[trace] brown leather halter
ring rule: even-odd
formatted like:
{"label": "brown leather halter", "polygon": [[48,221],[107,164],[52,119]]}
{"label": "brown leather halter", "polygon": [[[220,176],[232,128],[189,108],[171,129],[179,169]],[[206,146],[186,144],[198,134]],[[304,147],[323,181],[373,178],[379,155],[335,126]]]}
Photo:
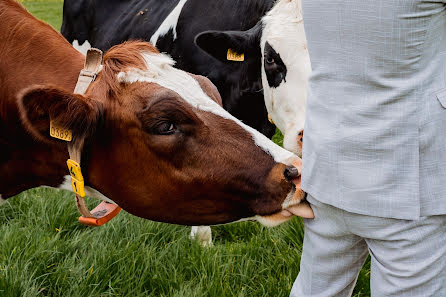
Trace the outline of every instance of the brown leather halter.
{"label": "brown leather halter", "polygon": [[[78,139],[72,144],[72,135],[71,131],[57,128],[51,124],[50,135],[54,137],[67,141],[68,150],[70,158],[67,163],[71,178],[72,188],[75,193],[76,205],[82,216],[78,218],[81,224],[92,226],[99,226],[108,222],[120,212],[121,208],[114,204],[105,201],[101,203],[91,212],[87,208],[84,198],[85,196],[84,181],[81,170],[81,154],[84,144],[84,139]],[[83,95],[94,80],[102,67],[102,52],[98,49],[92,48],[87,51],[84,68],[80,72],[74,93]],[[53,131],[65,131],[59,138],[59,132],[55,133]]]}

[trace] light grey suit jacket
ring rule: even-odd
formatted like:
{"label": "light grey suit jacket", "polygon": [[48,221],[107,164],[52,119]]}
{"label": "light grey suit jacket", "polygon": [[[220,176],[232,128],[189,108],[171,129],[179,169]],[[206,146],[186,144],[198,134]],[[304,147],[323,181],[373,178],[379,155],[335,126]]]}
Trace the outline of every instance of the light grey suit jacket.
{"label": "light grey suit jacket", "polygon": [[302,188],[320,201],[351,212],[375,216],[404,219],[416,219],[422,216],[446,214],[446,8],[444,2],[432,0],[302,0],[305,27],[312,67],[312,72],[309,83],[303,153],[303,167]]}

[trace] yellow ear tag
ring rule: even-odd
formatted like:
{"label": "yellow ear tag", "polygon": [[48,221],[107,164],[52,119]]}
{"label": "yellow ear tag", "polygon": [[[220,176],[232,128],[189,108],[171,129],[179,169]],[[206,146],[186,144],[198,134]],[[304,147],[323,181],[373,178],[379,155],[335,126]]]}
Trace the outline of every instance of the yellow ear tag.
{"label": "yellow ear tag", "polygon": [[79,163],[71,159],[67,159],[67,165],[70,173],[72,186],[74,192],[80,196],[85,197],[84,181]]}
{"label": "yellow ear tag", "polygon": [[54,138],[55,138],[69,142],[72,141],[72,131],[67,129],[63,129],[53,124],[51,120],[50,123],[50,136]]}
{"label": "yellow ear tag", "polygon": [[228,49],[227,54],[227,60],[232,61],[240,62],[244,61],[244,53],[240,54],[231,49]]}

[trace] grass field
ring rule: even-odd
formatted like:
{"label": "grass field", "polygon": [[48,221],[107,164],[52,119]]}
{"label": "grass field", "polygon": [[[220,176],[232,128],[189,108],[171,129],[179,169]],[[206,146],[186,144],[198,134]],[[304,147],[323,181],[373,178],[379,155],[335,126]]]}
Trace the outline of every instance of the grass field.
{"label": "grass field", "polygon": [[[293,282],[298,273],[303,236],[302,221],[296,218],[290,222],[274,229],[265,228],[256,223],[247,222],[213,227],[214,248],[203,248],[187,238],[191,228],[147,221],[122,212],[111,223],[98,228],[84,227],[77,223],[77,211],[72,193],[42,188],[31,190],[11,199],[0,208],[0,297],[30,296],[223,296],[288,296]],[[36,16],[48,22],[58,30],[61,23],[62,1],[25,1],[24,5]],[[369,264],[361,272],[354,296],[369,296]],[[275,141],[280,143],[281,137],[277,134]],[[96,202],[88,201],[91,206]]]}

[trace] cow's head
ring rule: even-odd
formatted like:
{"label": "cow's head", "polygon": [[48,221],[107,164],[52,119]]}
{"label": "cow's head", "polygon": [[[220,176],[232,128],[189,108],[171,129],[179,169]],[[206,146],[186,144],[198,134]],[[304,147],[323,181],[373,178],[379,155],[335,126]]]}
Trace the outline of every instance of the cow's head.
{"label": "cow's head", "polygon": [[273,8],[263,19],[263,31],[261,40],[262,58],[262,80],[264,87],[265,102],[269,115],[277,126],[282,132],[284,136],[283,144],[285,148],[301,155],[301,148],[298,144],[299,134],[304,128],[307,82],[311,68],[301,10],[301,0],[281,0]]}
{"label": "cow's head", "polygon": [[218,87],[224,100],[223,103],[224,108],[237,118],[243,119],[244,123],[252,127],[256,127],[261,132],[265,135],[270,138],[275,134],[275,124],[268,122],[268,113],[265,106],[262,88],[261,73],[261,54],[259,45],[261,29],[261,23],[246,31],[206,31],[197,35],[195,39],[195,43],[208,54],[222,63],[217,71],[211,71],[209,77],[214,81],[223,83]]}
{"label": "cow's head", "polygon": [[[241,67],[251,69],[249,82],[253,85],[262,82],[266,108],[271,118],[284,135],[284,147],[301,155],[301,149],[298,145],[299,134],[303,129],[305,117],[306,93],[308,76],[311,70],[309,55],[306,46],[306,38],[302,18],[300,0],[279,0],[275,5],[259,23],[248,31],[209,31],[199,34],[196,38],[197,45],[219,60],[226,60],[226,49],[234,49],[237,53],[245,53],[245,61],[239,62]],[[226,63],[236,63],[230,61]]]}
{"label": "cow's head", "polygon": [[129,42],[112,48],[104,57],[103,68],[84,96],[49,86],[34,87],[24,92],[19,99],[19,107],[24,125],[37,138],[64,147],[62,143],[48,136],[49,118],[56,124],[73,131],[73,142],[85,138],[82,166],[88,185],[98,190],[130,213],[147,219],[182,224],[216,224],[254,217],[265,224],[274,225],[290,218],[291,212],[311,216],[311,210],[299,204],[305,195],[300,189],[300,178],[295,167],[300,167],[300,159],[291,153],[277,146],[260,133],[237,120],[221,107],[221,99],[216,89],[207,78],[195,76],[174,68],[172,58],[160,53],[150,44],[141,42]]}

